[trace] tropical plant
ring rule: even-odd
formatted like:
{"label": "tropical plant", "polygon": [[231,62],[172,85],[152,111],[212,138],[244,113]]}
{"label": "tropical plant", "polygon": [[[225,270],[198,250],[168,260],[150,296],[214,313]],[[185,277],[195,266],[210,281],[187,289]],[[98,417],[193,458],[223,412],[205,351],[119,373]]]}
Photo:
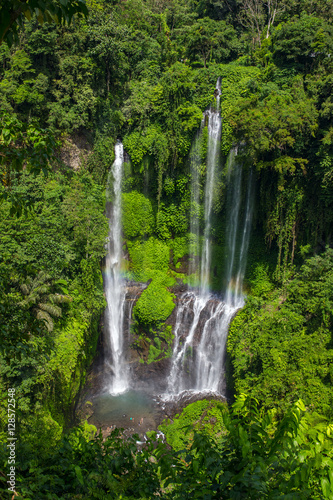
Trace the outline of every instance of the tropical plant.
{"label": "tropical plant", "polygon": [[[66,294],[67,292],[62,286],[67,284],[65,280],[58,280],[54,282],[49,275],[42,271],[41,270],[35,278],[29,277],[27,278],[26,283],[23,283],[20,288],[25,298],[18,304],[25,309],[32,309],[37,319],[43,322],[49,333],[53,330],[54,326],[53,318],[58,318],[62,316],[62,311],[59,304],[69,303],[72,300],[70,296]],[[53,291],[58,288],[61,288],[64,293],[57,293]]]}

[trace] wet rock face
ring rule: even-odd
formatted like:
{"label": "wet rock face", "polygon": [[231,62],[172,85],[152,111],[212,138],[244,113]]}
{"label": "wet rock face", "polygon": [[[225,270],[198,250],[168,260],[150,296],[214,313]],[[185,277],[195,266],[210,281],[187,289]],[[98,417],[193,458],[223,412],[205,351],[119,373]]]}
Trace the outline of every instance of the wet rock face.
{"label": "wet rock face", "polygon": [[129,343],[131,340],[131,326],[133,322],[132,319],[133,308],[136,302],[143,292],[147,287],[151,281],[144,283],[132,281],[127,280],[126,285],[125,307],[124,316],[124,336],[125,342]]}
{"label": "wet rock face", "polygon": [[[220,301],[216,298],[208,301],[204,309],[201,311],[199,320],[194,335],[193,341],[192,343],[193,347],[197,347],[201,340],[202,333],[206,323],[210,319],[212,315],[212,311],[217,305]],[[171,325],[174,331],[175,323],[176,325],[177,308],[180,307],[185,300],[183,296],[187,289],[187,285],[182,285],[184,286],[171,290],[176,296],[176,307],[173,312],[171,316],[167,319],[166,324]],[[183,318],[181,328],[180,337],[185,340],[193,323],[194,312],[193,309],[193,302],[188,303],[186,314]]]}
{"label": "wet rock face", "polygon": [[171,269],[177,273],[189,274],[189,269],[191,260],[188,254],[184,256],[177,260],[177,266],[175,266],[173,259],[173,252],[172,250],[170,257],[169,265],[170,269]]}

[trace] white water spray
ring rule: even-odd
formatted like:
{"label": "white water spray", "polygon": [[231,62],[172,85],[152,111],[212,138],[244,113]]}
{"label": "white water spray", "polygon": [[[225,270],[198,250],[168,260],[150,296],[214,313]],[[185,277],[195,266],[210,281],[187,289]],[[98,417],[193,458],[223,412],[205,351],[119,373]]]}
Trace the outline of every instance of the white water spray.
{"label": "white water spray", "polygon": [[[220,392],[223,372],[223,361],[225,357],[226,344],[230,322],[236,313],[244,304],[243,286],[250,235],[253,207],[253,185],[252,170],[249,174],[247,185],[247,193],[242,225],[239,221],[243,218],[241,213],[242,183],[242,168],[237,162],[237,148],[230,152],[227,164],[227,177],[229,205],[227,225],[227,232],[228,254],[226,270],[227,283],[224,302],[218,302],[203,329],[200,343],[197,349],[196,378],[196,390],[202,392],[206,391],[215,392]],[[242,235],[239,250],[239,238],[240,230]],[[237,259],[237,250],[240,251]]]}
{"label": "white water spray", "polygon": [[124,359],[123,344],[123,330],[125,295],[125,287],[121,275],[122,242],[121,235],[121,183],[124,159],[123,147],[122,143],[117,142],[115,149],[115,160],[112,167],[108,181],[108,194],[112,200],[111,205],[111,212],[109,216],[109,235],[107,245],[108,252],[106,258],[105,281],[105,289],[107,304],[105,319],[105,323],[107,334],[107,344],[110,351],[106,361],[106,366],[110,379],[108,386],[108,391],[113,394],[119,394],[125,392],[128,388],[129,384],[128,379],[128,370]]}

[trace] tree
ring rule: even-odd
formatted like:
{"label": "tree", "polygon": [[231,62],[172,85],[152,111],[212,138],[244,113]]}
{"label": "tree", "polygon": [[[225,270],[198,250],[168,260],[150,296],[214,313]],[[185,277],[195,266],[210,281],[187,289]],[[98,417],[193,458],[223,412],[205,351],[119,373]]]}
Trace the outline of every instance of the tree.
{"label": "tree", "polygon": [[62,210],[70,230],[74,237],[73,243],[76,248],[76,253],[86,260],[90,259],[97,260],[102,258],[106,255],[105,243],[108,232],[108,223],[107,219],[103,213],[103,205],[101,192],[102,188],[95,185],[91,182],[91,178],[86,174],[82,174],[80,179],[74,178],[71,187],[63,201]]}
{"label": "tree", "polygon": [[0,6],[0,44],[5,40],[10,46],[18,36],[18,31],[23,25],[25,18],[29,20],[36,14],[39,22],[42,23],[45,21],[49,22],[66,23],[70,24],[72,19],[75,14],[87,16],[88,11],[84,0],[70,0],[66,1],[56,0],[4,0]]}
{"label": "tree", "polygon": [[95,18],[96,24],[92,25],[89,30],[90,49],[89,53],[93,58],[97,58],[101,63],[102,67],[105,72],[106,89],[108,98],[111,87],[115,88],[121,85],[126,73],[129,69],[129,62],[127,52],[130,48],[128,40],[129,35],[129,31],[127,27],[121,25],[110,17],[101,20],[97,23]]}
{"label": "tree", "polygon": [[292,65],[302,72],[306,72],[315,67],[326,58],[327,64],[330,64],[331,55],[333,47],[332,44],[332,27],[321,18],[303,13],[299,18],[296,17],[284,24],[278,27],[274,32],[272,38],[272,43],[274,51],[273,56],[274,61],[279,65]]}
{"label": "tree", "polygon": [[17,180],[25,169],[35,175],[39,174],[42,171],[46,176],[48,174],[51,160],[55,160],[55,149],[59,144],[50,132],[37,126],[32,123],[28,124],[20,121],[16,116],[4,111],[0,116],[0,167],[2,188],[0,192],[0,201],[3,199],[9,199],[12,205],[11,210],[11,214],[15,213],[19,215],[30,206],[34,203],[34,199],[27,199],[23,196],[12,191],[12,184],[15,179]]}
{"label": "tree", "polygon": [[270,31],[278,15],[285,10],[287,3],[285,0],[238,0],[240,5],[240,14],[239,19],[241,24],[246,28],[250,29],[255,36],[254,41],[258,43],[261,48],[261,38],[265,27],[267,27],[266,34],[266,38],[270,36]]}
{"label": "tree", "polygon": [[230,55],[235,47],[235,32],[232,26],[228,25],[223,21],[218,22],[206,17],[195,22],[185,33],[188,46],[188,53],[192,60],[199,59],[206,69],[207,62],[214,59],[217,62],[223,62],[229,59]]}
{"label": "tree", "polygon": [[282,0],[268,0],[266,1],[267,13],[267,27],[266,38],[268,38],[270,34],[270,31],[273,25],[278,14],[283,12],[285,10],[286,6],[286,2]]}

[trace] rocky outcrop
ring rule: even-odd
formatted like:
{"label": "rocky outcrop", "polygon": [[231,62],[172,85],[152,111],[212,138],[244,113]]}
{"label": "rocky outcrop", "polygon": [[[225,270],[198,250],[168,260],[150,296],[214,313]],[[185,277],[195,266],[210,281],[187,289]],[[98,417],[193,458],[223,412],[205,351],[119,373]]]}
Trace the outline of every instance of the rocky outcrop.
{"label": "rocky outcrop", "polygon": [[68,137],[64,140],[60,150],[59,156],[61,161],[66,165],[74,170],[79,170],[82,164],[88,157],[91,154],[92,148],[91,144],[85,134],[75,134],[70,137]]}

